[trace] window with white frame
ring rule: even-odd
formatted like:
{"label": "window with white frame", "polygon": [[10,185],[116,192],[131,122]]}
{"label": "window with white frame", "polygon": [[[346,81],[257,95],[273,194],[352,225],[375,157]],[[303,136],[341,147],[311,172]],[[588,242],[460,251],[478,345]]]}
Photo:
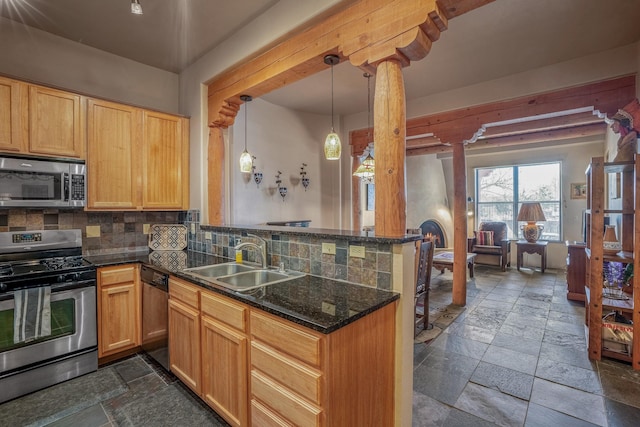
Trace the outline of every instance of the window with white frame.
{"label": "window with white frame", "polygon": [[540,202],[547,221],[536,223],[544,227],[540,240],[557,241],[561,240],[561,162],[551,162],[547,163],[479,168],[475,169],[476,193],[476,228],[481,222],[494,221],[503,221],[507,223],[509,239],[523,238],[519,228],[524,222],[517,223],[517,218],[520,206],[524,202]]}

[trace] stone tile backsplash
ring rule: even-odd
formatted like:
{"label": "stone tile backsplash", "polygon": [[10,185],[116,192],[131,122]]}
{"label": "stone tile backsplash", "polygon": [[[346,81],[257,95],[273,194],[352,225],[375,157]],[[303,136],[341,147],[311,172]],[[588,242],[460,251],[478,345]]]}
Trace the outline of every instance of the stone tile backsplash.
{"label": "stone tile backsplash", "polygon": [[[81,229],[83,239],[83,251],[85,255],[110,254],[108,253],[143,251],[148,250],[148,235],[143,232],[144,224],[170,224],[183,223],[186,217],[186,212],[86,212],[80,209],[9,209],[0,211],[0,231],[21,231],[40,230]],[[87,237],[86,226],[99,226],[99,237]]]}
{"label": "stone tile backsplash", "polygon": [[[265,232],[255,232],[255,234],[267,241],[268,265],[277,267],[282,262],[286,268],[332,279],[344,280],[386,290],[391,290],[392,255],[390,244],[366,243],[358,242],[353,244],[365,245],[365,259],[348,256],[350,240],[337,238],[332,241],[304,235],[284,235]],[[200,211],[188,211],[185,215],[185,224],[189,230],[188,239],[188,249],[195,251],[235,259],[235,247],[239,241],[256,241],[256,239],[239,233],[204,231],[200,229]],[[260,262],[259,257],[254,250],[243,250],[243,259],[252,262]],[[336,243],[336,255],[322,254],[322,243]]]}

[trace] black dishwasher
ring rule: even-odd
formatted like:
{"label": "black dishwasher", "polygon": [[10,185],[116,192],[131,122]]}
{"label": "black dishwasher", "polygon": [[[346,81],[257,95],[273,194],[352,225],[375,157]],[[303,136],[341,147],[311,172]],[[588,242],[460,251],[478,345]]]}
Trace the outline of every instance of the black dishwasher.
{"label": "black dishwasher", "polygon": [[141,268],[142,296],[142,349],[154,360],[160,364],[169,371],[168,336],[168,274],[143,264]]}

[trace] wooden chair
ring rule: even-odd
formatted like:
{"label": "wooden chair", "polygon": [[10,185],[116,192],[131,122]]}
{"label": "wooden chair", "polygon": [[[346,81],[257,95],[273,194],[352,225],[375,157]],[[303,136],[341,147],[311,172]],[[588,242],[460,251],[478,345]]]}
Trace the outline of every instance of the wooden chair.
{"label": "wooden chair", "polygon": [[[430,241],[419,242],[419,249],[417,257],[417,263],[416,284],[414,301],[415,325],[414,336],[418,334],[421,329],[429,329],[429,296],[430,284],[433,260],[434,244]],[[418,304],[423,300],[423,314],[418,313]]]}

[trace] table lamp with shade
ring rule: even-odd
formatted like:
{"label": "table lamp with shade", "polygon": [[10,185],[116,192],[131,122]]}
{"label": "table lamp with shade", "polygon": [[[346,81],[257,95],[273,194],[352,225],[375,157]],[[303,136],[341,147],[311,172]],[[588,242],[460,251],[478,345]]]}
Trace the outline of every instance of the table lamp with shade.
{"label": "table lamp with shade", "polygon": [[529,243],[535,243],[540,237],[544,227],[535,223],[538,221],[546,221],[541,205],[537,202],[528,202],[522,204],[516,221],[524,221],[528,223],[521,226],[523,236]]}

